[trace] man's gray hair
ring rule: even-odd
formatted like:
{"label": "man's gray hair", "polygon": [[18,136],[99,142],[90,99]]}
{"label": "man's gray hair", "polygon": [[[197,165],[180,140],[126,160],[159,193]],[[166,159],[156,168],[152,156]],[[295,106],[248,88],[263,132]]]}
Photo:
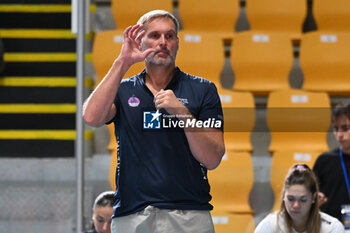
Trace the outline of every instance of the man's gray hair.
{"label": "man's gray hair", "polygon": [[140,17],[140,18],[136,24],[143,25],[155,18],[163,17],[171,19],[174,23],[175,24],[175,28],[176,34],[178,33],[179,29],[179,22],[176,17],[172,14],[164,10],[154,10],[147,13]]}

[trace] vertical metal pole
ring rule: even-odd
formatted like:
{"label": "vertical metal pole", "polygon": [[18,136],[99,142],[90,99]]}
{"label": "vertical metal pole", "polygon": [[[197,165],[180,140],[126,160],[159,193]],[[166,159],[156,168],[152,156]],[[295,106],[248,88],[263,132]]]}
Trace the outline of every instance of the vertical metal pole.
{"label": "vertical metal pole", "polygon": [[76,53],[77,57],[76,68],[76,134],[75,149],[76,163],[77,205],[77,213],[76,232],[79,233],[83,231],[84,207],[84,141],[84,126],[82,118],[82,111],[84,88],[84,81],[85,55],[85,0],[78,0],[77,8],[78,18],[77,28]]}

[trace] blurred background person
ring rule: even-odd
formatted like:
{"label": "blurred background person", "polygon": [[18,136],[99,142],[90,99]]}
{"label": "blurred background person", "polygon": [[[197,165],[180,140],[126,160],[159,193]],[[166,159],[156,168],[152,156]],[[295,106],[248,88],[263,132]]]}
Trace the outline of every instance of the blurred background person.
{"label": "blurred background person", "polygon": [[344,228],[339,220],[327,214],[320,212],[317,195],[319,190],[316,177],[309,167],[305,164],[295,164],[289,171],[285,179],[280,210],[270,214],[261,221],[256,228],[255,233],[270,233],[274,232],[295,233],[341,233],[345,232]]}
{"label": "blurred background person", "polygon": [[92,229],[84,232],[85,233],[111,233],[111,224],[113,212],[113,206],[115,202],[114,193],[113,191],[105,191],[98,195],[94,202],[93,208],[92,211],[93,211],[92,218]]}
{"label": "blurred background person", "polygon": [[335,106],[332,113],[332,118],[333,132],[336,139],[339,142],[340,146],[328,152],[321,154],[317,159],[314,165],[313,170],[317,177],[319,182],[320,191],[319,195],[320,201],[320,209],[324,212],[342,221],[341,206],[350,204],[350,187],[349,183],[350,161],[350,102],[344,102]]}

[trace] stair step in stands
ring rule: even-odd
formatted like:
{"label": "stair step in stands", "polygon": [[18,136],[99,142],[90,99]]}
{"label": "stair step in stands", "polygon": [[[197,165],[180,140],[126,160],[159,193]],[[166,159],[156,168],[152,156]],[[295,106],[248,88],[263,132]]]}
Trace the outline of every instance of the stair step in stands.
{"label": "stair step in stands", "polygon": [[[0,37],[2,41],[4,50],[3,59],[5,63],[4,68],[0,75],[0,157],[74,157],[75,129],[75,120],[76,108],[75,104],[76,74],[76,35],[71,33],[71,2],[66,0],[0,0]],[[92,78],[85,77],[85,87],[90,89],[93,85]],[[91,140],[93,136],[91,131],[85,131],[85,140]],[[86,62],[91,62],[91,56],[88,51],[85,58]],[[92,40],[92,34],[87,34],[85,39]],[[95,8],[92,4],[89,12],[94,12]]]}

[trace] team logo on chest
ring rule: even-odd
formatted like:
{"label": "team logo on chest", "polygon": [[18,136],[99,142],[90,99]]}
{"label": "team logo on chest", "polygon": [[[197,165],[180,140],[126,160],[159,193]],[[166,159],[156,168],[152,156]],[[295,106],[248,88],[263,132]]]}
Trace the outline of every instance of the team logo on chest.
{"label": "team logo on chest", "polygon": [[130,107],[138,107],[140,103],[140,101],[137,97],[133,96],[129,98],[128,103]]}
{"label": "team logo on chest", "polygon": [[178,98],[178,99],[183,105],[187,105],[188,103],[188,99],[184,98]]}

